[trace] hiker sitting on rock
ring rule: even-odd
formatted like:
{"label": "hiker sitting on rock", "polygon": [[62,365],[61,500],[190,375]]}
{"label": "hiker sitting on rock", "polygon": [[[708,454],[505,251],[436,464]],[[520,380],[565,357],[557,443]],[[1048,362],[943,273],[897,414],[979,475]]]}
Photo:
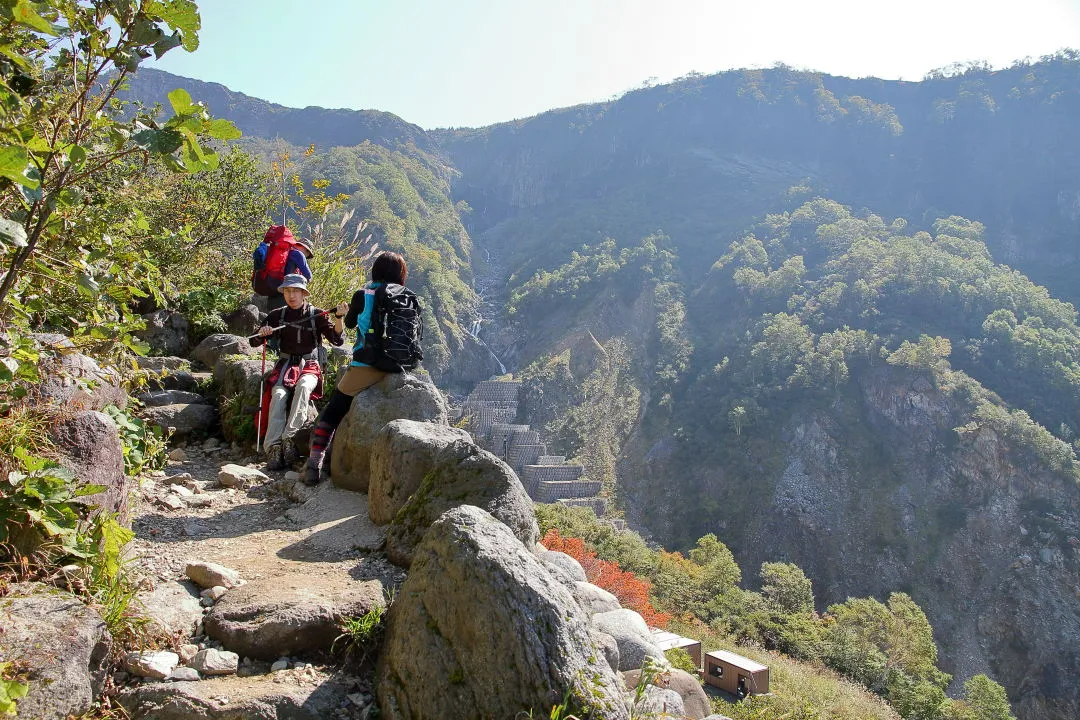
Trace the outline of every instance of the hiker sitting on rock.
{"label": "hiker sitting on rock", "polygon": [[[255,348],[275,337],[279,342],[279,359],[266,379],[267,390],[260,399],[262,411],[257,431],[265,430],[267,470],[279,470],[298,459],[299,453],[292,439],[306,422],[309,400],[320,398],[322,393],[322,370],[319,363],[318,350],[323,337],[336,347],[343,344],[343,316],[348,307],[344,302],[337,307],[332,325],[327,313],[307,303],[307,279],[298,273],[285,276],[279,288],[286,305],[269,313],[265,323],[248,342]],[[287,401],[291,390],[293,398],[291,404]]]}
{"label": "hiker sitting on rock", "polygon": [[[415,367],[422,354],[419,349],[419,340],[422,336],[422,323],[414,294],[403,287],[408,273],[406,262],[400,254],[384,250],[375,260],[370,271],[370,281],[354,294],[345,317],[345,326],[357,329],[357,339],[353,351],[353,359],[318,418],[311,436],[310,454],[304,478],[305,484],[314,485],[320,483],[324,455],[337,427],[348,412],[356,395],[383,379],[391,372],[401,372]],[[407,343],[399,348],[404,354],[397,357],[398,367],[386,363],[386,340],[379,341],[374,329],[379,319],[374,317],[377,298],[395,287],[400,296],[412,298],[406,303],[409,311],[415,313],[415,326]]]}

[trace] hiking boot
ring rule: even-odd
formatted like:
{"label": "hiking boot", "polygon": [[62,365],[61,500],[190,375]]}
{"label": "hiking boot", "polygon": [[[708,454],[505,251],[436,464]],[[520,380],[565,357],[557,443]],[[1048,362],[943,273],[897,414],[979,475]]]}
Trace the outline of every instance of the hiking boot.
{"label": "hiking boot", "polygon": [[295,445],[291,440],[283,442],[283,450],[282,454],[284,467],[292,467],[299,459],[299,453]]}
{"label": "hiking boot", "polygon": [[278,471],[283,469],[285,465],[283,457],[283,453],[282,444],[276,443],[266,448],[266,464],[265,469],[271,471]]}
{"label": "hiking boot", "polygon": [[317,485],[322,481],[321,469],[318,465],[314,464],[309,461],[306,466],[304,475],[303,476],[303,481],[306,485],[313,486]]}

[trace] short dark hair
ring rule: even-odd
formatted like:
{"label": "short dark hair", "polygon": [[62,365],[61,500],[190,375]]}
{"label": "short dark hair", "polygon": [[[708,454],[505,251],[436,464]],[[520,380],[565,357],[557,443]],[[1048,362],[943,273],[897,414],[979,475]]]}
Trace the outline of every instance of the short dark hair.
{"label": "short dark hair", "polygon": [[395,283],[404,286],[408,273],[407,265],[401,254],[384,250],[375,260],[371,269],[371,278],[372,282]]}

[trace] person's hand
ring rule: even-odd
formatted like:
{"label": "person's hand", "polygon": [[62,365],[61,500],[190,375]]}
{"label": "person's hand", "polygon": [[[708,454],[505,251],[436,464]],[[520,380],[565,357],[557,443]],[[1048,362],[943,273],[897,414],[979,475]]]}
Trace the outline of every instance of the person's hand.
{"label": "person's hand", "polygon": [[336,316],[340,318],[344,316],[348,311],[349,307],[348,303],[342,302],[337,305],[335,312]]}
{"label": "person's hand", "polygon": [[269,325],[265,325],[260,327],[258,333],[260,337],[267,337],[273,334],[273,330]]}

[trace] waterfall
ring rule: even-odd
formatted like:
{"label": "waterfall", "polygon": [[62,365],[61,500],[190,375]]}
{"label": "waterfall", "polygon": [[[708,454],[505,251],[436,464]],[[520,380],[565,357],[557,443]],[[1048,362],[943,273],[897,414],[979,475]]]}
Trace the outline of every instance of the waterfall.
{"label": "waterfall", "polygon": [[478,315],[476,319],[471,322],[469,326],[468,332],[477,342],[483,346],[496,361],[500,370],[500,374],[506,374],[506,369],[504,365],[498,357],[484,341],[478,336],[483,318]]}

